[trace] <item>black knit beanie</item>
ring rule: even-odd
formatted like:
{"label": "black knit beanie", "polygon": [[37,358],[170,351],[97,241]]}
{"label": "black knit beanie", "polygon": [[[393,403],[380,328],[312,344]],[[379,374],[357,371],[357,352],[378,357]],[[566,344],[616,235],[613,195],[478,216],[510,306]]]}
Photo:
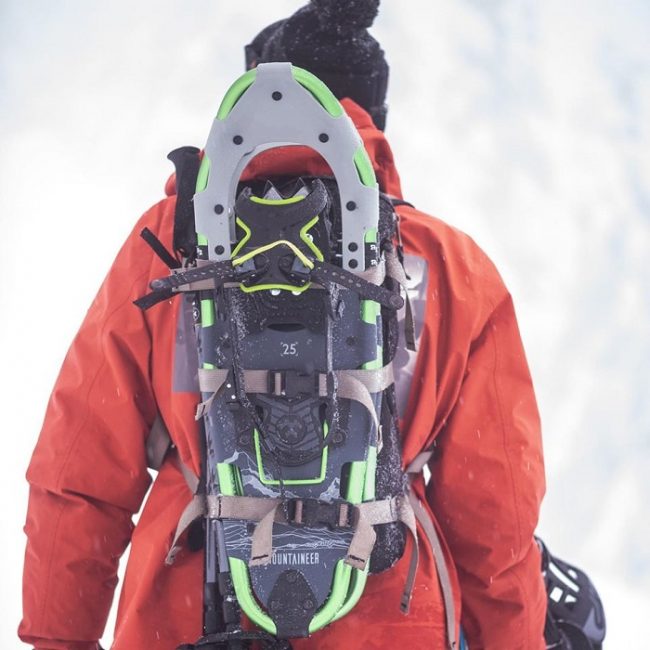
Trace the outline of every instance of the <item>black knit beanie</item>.
{"label": "black knit beanie", "polygon": [[246,48],[246,68],[250,69],[261,63],[281,61],[291,63],[308,70],[324,81],[338,98],[349,97],[363,107],[371,116],[376,126],[384,131],[387,111],[385,102],[388,82],[389,69],[380,45],[367,31],[376,17],[380,0],[312,0],[309,4],[303,7],[290,17],[273,23],[260,32]]}

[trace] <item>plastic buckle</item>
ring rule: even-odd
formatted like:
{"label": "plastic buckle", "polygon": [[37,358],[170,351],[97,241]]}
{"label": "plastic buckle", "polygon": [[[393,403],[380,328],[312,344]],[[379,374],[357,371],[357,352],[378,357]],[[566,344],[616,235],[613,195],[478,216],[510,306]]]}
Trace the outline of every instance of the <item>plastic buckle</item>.
{"label": "plastic buckle", "polygon": [[289,499],[286,503],[286,513],[288,523],[298,526],[314,527],[324,525],[333,530],[338,529],[348,529],[354,526],[354,509],[352,505],[344,501],[338,501],[330,503],[308,498],[309,499]]}
{"label": "plastic buckle", "polygon": [[269,392],[275,395],[284,397],[293,398],[299,395],[318,395],[318,373],[304,373],[294,370],[284,370],[269,373]]}

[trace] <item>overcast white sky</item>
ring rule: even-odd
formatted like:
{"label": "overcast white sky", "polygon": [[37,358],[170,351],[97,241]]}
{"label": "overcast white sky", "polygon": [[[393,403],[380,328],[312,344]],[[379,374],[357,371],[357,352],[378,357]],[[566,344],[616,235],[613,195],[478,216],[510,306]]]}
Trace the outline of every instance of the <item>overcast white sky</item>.
{"label": "overcast white sky", "polygon": [[[384,47],[392,70],[388,132],[409,201],[470,233],[496,262],[514,295],[544,423],[549,488],[540,530],[553,550],[592,573],[603,594],[612,630],[608,649],[637,645],[642,612],[650,612],[650,395],[650,272],[647,267],[650,245],[650,5],[644,0],[544,0],[414,0],[385,2],[374,32]],[[295,10],[301,2],[122,0],[89,3],[82,0],[4,0],[0,4],[0,248],[4,262],[0,294],[0,350],[3,434],[0,647],[16,649],[23,539],[21,530],[27,495],[24,472],[39,429],[46,401],[65,351],[118,248],[140,214],[159,198],[171,167],[164,155],[179,144],[203,144],[222,93],[243,68],[243,44],[266,24]]]}

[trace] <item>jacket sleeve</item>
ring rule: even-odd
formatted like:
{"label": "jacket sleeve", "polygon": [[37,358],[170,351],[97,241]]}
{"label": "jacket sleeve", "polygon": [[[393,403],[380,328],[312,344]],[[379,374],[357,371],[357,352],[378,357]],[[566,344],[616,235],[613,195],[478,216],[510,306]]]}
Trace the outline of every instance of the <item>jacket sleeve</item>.
{"label": "jacket sleeve", "polygon": [[430,465],[432,477],[427,490],[427,498],[439,522],[455,562],[462,595],[462,626],[471,650],[542,650],[546,597],[540,570],[540,558],[533,536],[545,487],[539,419],[531,379],[521,342],[511,298],[494,269],[496,291],[488,299],[489,305],[482,311],[487,315],[476,322],[458,392],[437,438],[436,454]]}
{"label": "jacket sleeve", "polygon": [[24,616],[19,629],[20,637],[40,650],[96,650],[113,599],[118,562],[130,539],[133,516],[139,509],[150,482],[146,464],[145,440],[157,410],[149,376],[151,346],[147,323],[143,314],[131,302],[146,292],[153,257],[137,234],[145,224],[156,230],[162,208],[160,203],[144,216],[119,253],[66,356],[48,405],[43,427],[27,472],[30,490],[26,527],[27,543],[24,570],[23,593]]}

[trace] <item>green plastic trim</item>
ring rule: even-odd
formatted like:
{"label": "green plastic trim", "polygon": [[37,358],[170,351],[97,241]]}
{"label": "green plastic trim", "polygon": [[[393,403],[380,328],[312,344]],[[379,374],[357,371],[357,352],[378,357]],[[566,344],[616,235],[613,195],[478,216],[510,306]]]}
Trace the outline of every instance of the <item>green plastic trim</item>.
{"label": "green plastic trim", "polygon": [[291,204],[299,202],[304,200],[305,196],[298,195],[293,197],[277,199],[270,199],[262,198],[255,196],[251,196],[250,199],[252,202],[264,205],[278,205]]}
{"label": "green plastic trim", "polygon": [[381,369],[383,364],[383,349],[381,345],[377,345],[376,351],[376,355],[375,359],[367,362],[362,365],[363,369],[374,370]]}
{"label": "green plastic trim", "polygon": [[317,215],[311,220],[301,229],[299,234],[301,239],[312,251],[316,257],[318,261],[323,262],[324,258],[321,251],[314,243],[307,234],[307,231],[314,225],[318,222],[319,216]]}
{"label": "green plastic trim", "polygon": [[[335,569],[330,596],[321,609],[316,613],[309,626],[309,632],[312,633],[332,622],[342,607],[346,605],[346,600],[350,591],[350,584],[352,576],[354,570],[342,560],[339,560]],[[350,470],[346,494],[346,500],[357,505],[363,498],[367,463],[363,461],[355,461],[350,464]]]}
{"label": "green plastic trim", "polygon": [[380,304],[376,302],[371,300],[361,300],[361,317],[364,322],[369,324],[376,325],[377,319],[381,313],[381,309]]}
{"label": "green plastic trim", "polygon": [[[197,178],[196,186],[195,190],[197,193],[205,190],[209,178],[210,168],[210,160],[205,154],[201,162]],[[208,246],[208,238],[204,235],[197,232],[197,246]]]}
{"label": "green plastic trim", "polygon": [[233,475],[233,467],[227,463],[217,463],[217,476],[219,483],[219,489],[221,493],[225,495],[234,496],[237,494],[235,477]]}
{"label": "green plastic trim", "polygon": [[245,233],[243,238],[239,241],[236,247],[233,251],[231,255],[231,259],[235,257],[239,251],[251,237],[251,230],[244,221],[237,217],[236,220],[236,224],[240,226]]}
{"label": "green plastic trim", "polygon": [[364,495],[364,487],[366,472],[366,461],[354,461],[350,463],[350,471],[348,480],[348,484],[346,492],[346,500],[354,504],[357,504],[362,502]]}
{"label": "green plastic trim", "polygon": [[[368,565],[364,570],[354,570],[352,576],[348,594],[344,604],[335,615],[331,622],[338,620],[351,611],[361,598],[367,581],[368,571]],[[363,501],[372,501],[376,496],[377,446],[369,446],[363,488]],[[381,367],[383,348],[378,345],[376,360],[363,364],[363,369],[376,369]],[[376,241],[377,230],[373,231],[369,230],[366,234],[365,241]],[[376,311],[368,306],[367,311],[368,318],[372,318]],[[377,306],[377,312],[381,313],[379,305],[371,301],[362,301],[362,303],[371,303]],[[374,319],[369,322],[376,322],[376,315]]]}
{"label": "green plastic trim", "polygon": [[278,240],[259,247],[245,254],[238,258],[232,260],[233,267],[240,265],[259,254],[283,244],[289,247],[293,252],[307,268],[312,269],[314,265],[294,243],[288,240]]}
{"label": "green plastic trim", "polygon": [[256,78],[257,71],[253,69],[248,71],[236,80],[230,87],[221,103],[216,116],[217,120],[225,120],[245,91],[252,85]]}
{"label": "green plastic trim", "polygon": [[367,581],[368,571],[367,567],[364,571],[354,569],[352,572],[350,588],[345,602],[330,622],[333,622],[341,618],[351,611],[361,598]]}
{"label": "green plastic trim", "polygon": [[[305,485],[318,484],[323,482],[326,476],[327,470],[328,449],[327,445],[323,450],[321,460],[320,476],[310,479],[286,479],[282,482],[287,485]],[[258,431],[254,428],[254,437],[256,457],[258,468],[258,472],[260,480],[264,485],[279,485],[281,481],[267,478],[264,470]],[[327,421],[323,425],[323,435],[327,437],[328,428]]]}
{"label": "green plastic trim", "polygon": [[339,560],[335,569],[331,592],[329,597],[322,608],[315,614],[309,625],[309,634],[313,633],[332,622],[344,604],[345,599],[347,595],[353,569],[342,560]]}
{"label": "green plastic trim", "polygon": [[201,162],[197,177],[196,186],[196,193],[201,192],[206,189],[210,173],[211,161],[205,153]]}
{"label": "green plastic trim", "polygon": [[290,291],[294,293],[301,293],[308,289],[312,283],[308,283],[301,287],[291,286],[293,285],[275,284],[254,285],[250,287],[247,287],[240,283],[240,288],[243,292],[248,293],[264,290],[283,290]]}
{"label": "green plastic trim", "polygon": [[356,151],[354,157],[354,162],[360,179],[363,184],[369,187],[376,187],[377,185],[376,177],[370,159],[364,146],[361,144]]}
{"label": "green plastic trim", "polygon": [[203,299],[200,301],[201,309],[201,327],[209,327],[213,325],[215,321],[215,316],[214,303],[212,299]]}
{"label": "green plastic trim", "polygon": [[255,597],[252,591],[247,564],[242,560],[237,558],[229,557],[229,564],[232,578],[236,593],[237,599],[242,609],[251,621],[261,628],[272,634],[277,634],[277,629],[271,618],[262,610]]}
{"label": "green plastic trim", "polygon": [[[368,571],[368,565],[364,571],[357,570],[353,570],[350,588],[345,603],[335,616],[333,620],[337,620],[345,615],[357,604],[363,593],[367,579]],[[370,446],[368,450],[368,455],[365,474],[365,481],[363,489],[363,501],[369,501],[374,499],[376,495],[376,482],[377,450],[376,446]]]}
{"label": "green plastic trim", "polygon": [[367,243],[377,243],[378,233],[378,229],[376,228],[371,228],[366,231],[364,237],[364,242]]}
{"label": "green plastic trim", "polygon": [[337,118],[344,114],[342,106],[329,88],[316,76],[304,69],[296,66],[292,66],[292,73],[295,80],[302,86],[312,94],[321,105],[332,117]]}

